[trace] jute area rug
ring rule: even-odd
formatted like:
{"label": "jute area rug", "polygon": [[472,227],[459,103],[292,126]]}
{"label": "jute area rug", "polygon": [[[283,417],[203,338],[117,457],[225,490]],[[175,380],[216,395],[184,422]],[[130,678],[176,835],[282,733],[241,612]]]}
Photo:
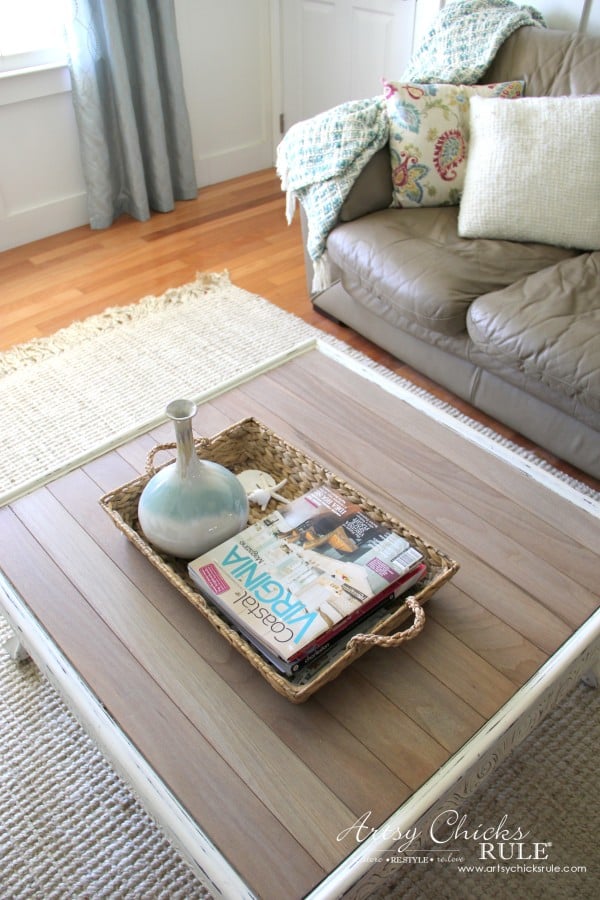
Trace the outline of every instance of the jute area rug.
{"label": "jute area rug", "polygon": [[[201,275],[195,283],[73,325],[51,339],[33,342],[0,355],[0,505],[164,419],[164,406],[176,396],[207,398],[313,345],[317,336],[356,361],[356,354],[271,304],[232,285],[226,275]],[[0,897],[4,900],[71,900],[193,900],[210,897],[120,779],[107,764],[32,662],[17,663],[0,653]],[[523,830],[554,842],[553,864],[578,871],[462,874],[455,869],[406,865],[376,897],[439,898],[596,898],[600,881],[599,818],[600,796],[597,753],[600,742],[600,691],[580,684],[462,809],[471,824],[499,823],[505,814]],[[375,374],[418,396],[421,406],[431,403],[431,415],[449,415],[462,422],[462,416],[380,369]],[[11,634],[0,617],[0,646]],[[594,493],[582,487],[582,496],[595,501]],[[486,432],[486,441],[498,438]]]}

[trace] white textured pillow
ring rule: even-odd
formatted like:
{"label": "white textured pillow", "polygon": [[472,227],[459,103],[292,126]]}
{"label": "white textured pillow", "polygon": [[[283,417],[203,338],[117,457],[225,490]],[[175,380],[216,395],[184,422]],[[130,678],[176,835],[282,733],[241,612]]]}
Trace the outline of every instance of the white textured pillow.
{"label": "white textured pillow", "polygon": [[458,221],[459,236],[473,238],[494,238],[545,243],[585,250],[600,249],[600,95],[580,97],[549,97],[516,99],[509,103],[501,100],[472,97],[470,103],[470,144]]}

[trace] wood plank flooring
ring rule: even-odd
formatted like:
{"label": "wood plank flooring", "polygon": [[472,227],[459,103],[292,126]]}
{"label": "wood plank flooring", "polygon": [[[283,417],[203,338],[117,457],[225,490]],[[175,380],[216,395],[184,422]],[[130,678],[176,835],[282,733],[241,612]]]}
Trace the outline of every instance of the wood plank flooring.
{"label": "wood plank flooring", "polygon": [[275,170],[269,169],[201,189],[196,200],[180,202],[172,213],[155,215],[143,224],[123,215],[109,230],[93,231],[84,226],[0,253],[0,351],[16,344],[50,334],[64,326],[110,307],[130,304],[149,294],[159,295],[167,289],[193,280],[199,271],[229,271],[233,283],[258,294],[317,327],[336,336],[397,373],[414,381],[525,447],[536,450],[543,458],[599,490],[600,482],[570,467],[452,395],[360,336],[313,311],[305,280],[299,218],[289,227],[285,220],[285,202]]}

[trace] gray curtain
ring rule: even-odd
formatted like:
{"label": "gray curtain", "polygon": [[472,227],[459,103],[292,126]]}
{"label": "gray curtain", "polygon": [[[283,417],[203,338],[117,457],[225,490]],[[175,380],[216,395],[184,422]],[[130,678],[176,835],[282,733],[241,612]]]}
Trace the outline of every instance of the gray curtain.
{"label": "gray curtain", "polygon": [[73,101],[79,133],[91,228],[106,228],[123,212],[141,220],[149,219],[151,210],[165,212],[172,210],[176,200],[191,199],[197,195],[190,124],[185,100],[173,0],[71,0],[72,16],[67,28]]}

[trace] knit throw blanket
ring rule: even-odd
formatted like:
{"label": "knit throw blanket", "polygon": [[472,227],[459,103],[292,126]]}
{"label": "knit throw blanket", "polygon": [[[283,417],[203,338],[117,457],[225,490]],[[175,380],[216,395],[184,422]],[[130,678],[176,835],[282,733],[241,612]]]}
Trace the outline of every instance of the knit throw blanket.
{"label": "knit throw blanket", "polygon": [[[389,135],[389,124],[383,95],[369,99],[347,102],[291,127],[277,148],[277,171],[287,195],[287,222],[292,223],[297,199],[302,204],[308,222],[307,251],[314,264],[313,292],[324,290],[331,282],[326,246],[327,236],[338,220],[340,211],[358,176],[374,153],[386,145]],[[464,84],[477,82],[488,68],[501,44],[517,29],[525,25],[544,25],[541,14],[530,6],[519,6],[509,0],[455,0],[440,11],[432,28],[400,79],[406,82],[440,82]]]}
{"label": "knit throw blanket", "polygon": [[277,171],[281,179],[282,187],[287,193],[287,222],[292,223],[297,199],[302,203],[307,219],[307,251],[313,263],[313,291],[323,290],[331,281],[325,247],[327,236],[336,223],[342,206],[361,170],[375,152],[387,143],[389,129],[384,97],[380,96],[369,100],[351,101],[291,127],[277,149]]}
{"label": "knit throw blanket", "polygon": [[518,6],[510,0],[455,0],[441,10],[420,48],[413,56],[401,79],[406,82],[474,84],[481,78],[493,60],[502,43],[518,28],[528,25],[545,25],[540,13],[531,6]]}

